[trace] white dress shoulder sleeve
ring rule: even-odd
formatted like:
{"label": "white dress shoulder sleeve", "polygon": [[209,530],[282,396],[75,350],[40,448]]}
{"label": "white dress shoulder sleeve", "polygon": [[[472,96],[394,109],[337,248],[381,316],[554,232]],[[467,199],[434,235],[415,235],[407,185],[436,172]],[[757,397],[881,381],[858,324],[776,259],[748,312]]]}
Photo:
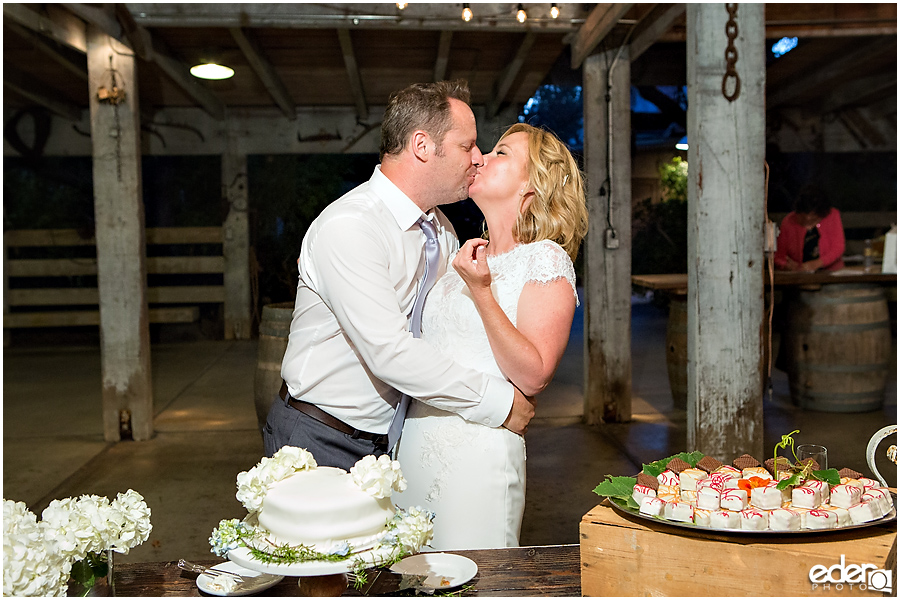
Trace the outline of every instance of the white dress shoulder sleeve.
{"label": "white dress shoulder sleeve", "polygon": [[566,279],[571,285],[576,301],[576,307],[579,303],[576,288],[576,279],[573,263],[566,251],[558,244],[550,240],[543,240],[527,246],[529,255],[527,261],[526,282],[535,282],[541,284],[548,284],[559,279]]}

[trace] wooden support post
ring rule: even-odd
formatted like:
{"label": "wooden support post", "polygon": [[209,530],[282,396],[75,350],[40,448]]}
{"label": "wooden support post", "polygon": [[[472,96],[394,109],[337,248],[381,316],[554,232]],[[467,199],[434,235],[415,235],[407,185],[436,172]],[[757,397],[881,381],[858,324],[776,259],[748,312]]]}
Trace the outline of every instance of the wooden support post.
{"label": "wooden support post", "polygon": [[630,67],[629,49],[625,47],[590,56],[584,62],[584,109],[586,186],[590,226],[585,242],[585,423],[592,424],[630,421],[632,382],[631,375],[631,192]]}
{"label": "wooden support post", "polygon": [[227,201],[229,209],[223,224],[224,285],[225,289],[224,315],[225,339],[249,339],[251,335],[251,305],[249,244],[247,157],[238,148],[234,122],[229,119],[227,123],[228,139],[226,150],[222,157],[222,180],[223,196]]}
{"label": "wooden support post", "polygon": [[687,4],[688,142],[689,183],[688,192],[688,276],[687,339],[688,348],[687,451],[697,450],[726,461],[744,453],[763,457],[763,420],[760,331],[763,311],[765,95],[764,4],[737,4],[735,47],[738,59],[734,66],[741,85],[737,98],[730,102],[724,95],[735,93],[736,78],[729,76],[725,83],[728,13],[724,4]]}
{"label": "wooden support post", "polygon": [[[153,435],[153,406],[146,282],[144,212],[142,199],[140,137],[138,95],[134,53],[126,46],[92,26],[88,26],[87,43],[95,216],[100,317],[104,438],[108,441],[116,441],[129,432],[135,440],[147,440]],[[99,90],[113,91],[114,86],[125,96],[113,96],[114,101],[99,101]]]}

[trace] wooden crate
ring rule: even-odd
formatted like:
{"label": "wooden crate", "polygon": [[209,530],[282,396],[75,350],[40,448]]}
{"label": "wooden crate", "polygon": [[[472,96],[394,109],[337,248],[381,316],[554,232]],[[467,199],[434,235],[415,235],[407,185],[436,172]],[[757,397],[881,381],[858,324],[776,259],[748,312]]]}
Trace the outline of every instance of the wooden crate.
{"label": "wooden crate", "polygon": [[817,564],[827,567],[840,563],[842,554],[847,565],[866,563],[893,570],[892,585],[896,595],[896,523],[841,532],[777,536],[773,535],[742,535],[728,536],[697,532],[665,524],[620,516],[605,501],[584,515],[580,527],[580,544],[582,571],[582,595],[591,596],[881,596],[880,592],[862,591],[858,585],[832,584],[826,589],[824,583],[815,588],[810,580],[810,569]]}

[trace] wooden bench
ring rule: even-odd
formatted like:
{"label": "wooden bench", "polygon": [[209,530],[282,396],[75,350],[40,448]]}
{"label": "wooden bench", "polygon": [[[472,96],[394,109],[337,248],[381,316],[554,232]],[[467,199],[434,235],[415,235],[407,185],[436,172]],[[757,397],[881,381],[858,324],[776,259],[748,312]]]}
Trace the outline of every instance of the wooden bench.
{"label": "wooden bench", "polygon": [[[96,250],[90,251],[84,248],[96,245],[93,237],[84,238],[74,229],[13,230],[4,232],[4,328],[22,328],[99,325],[99,294],[96,284],[97,267]],[[199,320],[201,303],[224,303],[225,291],[221,278],[224,268],[222,252],[223,235],[221,227],[146,228],[147,249],[146,268],[149,279],[166,280],[148,285],[147,296],[150,323],[189,323]],[[203,275],[218,275],[218,284],[186,285],[176,277],[154,277],[150,276]],[[218,245],[197,256],[199,245]],[[158,250],[171,251],[177,250],[174,255],[160,256]],[[69,285],[52,286],[55,280]]]}

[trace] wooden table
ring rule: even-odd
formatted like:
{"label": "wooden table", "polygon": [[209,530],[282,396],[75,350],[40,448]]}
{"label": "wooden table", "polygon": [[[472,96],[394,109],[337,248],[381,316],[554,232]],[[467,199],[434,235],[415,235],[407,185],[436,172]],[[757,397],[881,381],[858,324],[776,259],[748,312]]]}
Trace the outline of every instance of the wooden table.
{"label": "wooden table", "polygon": [[[469,557],[478,564],[478,575],[462,589],[462,596],[581,596],[579,545],[565,545],[461,551],[453,553]],[[116,596],[202,596],[195,583],[196,574],[182,572],[175,562],[115,564]],[[287,577],[278,584],[260,594],[266,596],[300,596],[297,577]],[[204,566],[212,566],[223,561],[215,558],[193,561]],[[350,587],[344,596],[358,596],[362,595]],[[413,595],[407,591],[396,595]]]}
{"label": "wooden table", "polygon": [[[585,596],[785,596],[882,595],[878,593],[849,589],[849,585],[814,588],[809,576],[814,565],[829,567],[840,563],[842,555],[847,565],[870,563],[881,569],[896,569],[896,523],[844,531],[786,535],[762,534],[732,535],[674,526],[659,521],[619,515],[605,500],[584,516],[581,525],[582,590]],[[892,581],[896,592],[896,572]]]}
{"label": "wooden table", "polygon": [[[774,280],[774,286],[799,286],[844,283],[896,283],[897,275],[892,273],[868,272],[863,268],[844,268],[840,274],[827,271],[809,273],[782,271],[775,271]],[[655,290],[664,291],[678,295],[687,295],[688,276],[685,272],[676,274],[664,274],[632,275],[632,284]],[[764,277],[765,285],[769,286],[769,279]]]}

